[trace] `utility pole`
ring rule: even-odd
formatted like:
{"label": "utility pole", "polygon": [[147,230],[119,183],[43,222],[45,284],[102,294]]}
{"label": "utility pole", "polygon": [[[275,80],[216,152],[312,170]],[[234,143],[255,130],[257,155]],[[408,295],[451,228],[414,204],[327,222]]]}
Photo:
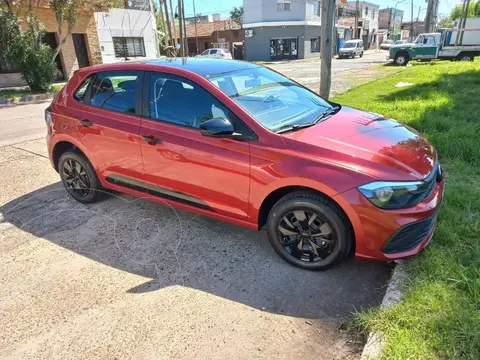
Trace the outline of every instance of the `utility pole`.
{"label": "utility pole", "polygon": [[387,38],[388,40],[391,36],[391,26],[392,14],[392,10],[390,7],[389,11],[389,15],[387,31]]}
{"label": "utility pole", "polygon": [[355,20],[354,27],[355,27],[354,32],[353,39],[357,39],[358,30],[359,14],[359,0],[356,0],[355,16]]}
{"label": "utility pole", "polygon": [[427,10],[425,20],[424,26],[426,34],[427,33],[431,32],[432,13],[433,9],[433,0],[428,0]]}
{"label": "utility pole", "polygon": [[170,22],[169,20],[168,9],[166,1],[163,1],[164,8],[165,12],[166,20],[168,31],[168,40],[169,38],[168,44],[169,42],[169,45],[172,40],[173,39],[172,34]]}
{"label": "utility pole", "polygon": [[196,49],[195,53],[198,54],[199,43],[198,42],[197,24],[197,17],[195,7],[195,0],[193,0],[193,4],[194,20],[195,33],[196,45]]}
{"label": "utility pole", "polygon": [[182,14],[184,33],[183,32],[184,38],[183,42],[184,46],[184,50],[185,56],[187,56],[188,58],[189,53],[188,36],[186,27],[185,16],[185,8],[183,0],[181,0],[182,2]]}
{"label": "utility pole", "polygon": [[413,42],[413,27],[414,29],[413,22],[413,0],[411,0],[411,13],[410,30],[410,41]]}
{"label": "utility pole", "polygon": [[[466,1],[465,12],[463,17],[461,20],[463,20],[463,22],[461,21],[461,27],[458,29],[460,30],[464,30],[466,26],[466,21],[468,17],[468,13],[470,4],[470,0],[468,0]],[[460,36],[460,40],[459,45],[462,45],[463,42],[464,32],[465,31],[461,31]]]}
{"label": "utility pole", "polygon": [[180,50],[180,56],[183,57],[185,56],[184,42],[183,29],[183,24],[182,26],[183,21],[182,0],[178,0],[178,12],[179,26],[179,30]]}
{"label": "utility pole", "polygon": [[321,54],[320,52],[321,60],[320,83],[320,96],[326,99],[329,99],[331,84],[331,73],[332,51],[333,46],[332,43],[334,23],[334,16],[336,0],[323,0],[321,4],[322,8],[321,19],[321,42],[320,46]]}
{"label": "utility pole", "polygon": [[[176,30],[175,19],[174,12],[174,8],[172,4],[172,0],[170,0],[170,12],[172,21],[173,31],[174,36],[173,37],[173,46],[176,46],[177,41],[176,40],[176,34],[177,34]],[[165,1],[167,0],[163,0]]]}

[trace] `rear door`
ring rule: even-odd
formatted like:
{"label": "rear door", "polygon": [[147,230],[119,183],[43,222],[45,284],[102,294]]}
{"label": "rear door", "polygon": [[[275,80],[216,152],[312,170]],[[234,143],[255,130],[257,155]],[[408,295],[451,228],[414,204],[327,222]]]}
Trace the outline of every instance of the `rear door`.
{"label": "rear door", "polygon": [[250,173],[249,142],[223,138],[204,137],[199,130],[201,122],[216,117],[228,118],[234,125],[235,131],[243,134],[249,130],[239,119],[212,95],[198,84],[182,77],[164,73],[153,72],[149,74],[148,96],[148,109],[143,120],[140,133],[144,139],[141,143],[145,173],[145,182],[142,186],[147,188],[147,192],[159,197],[170,199],[197,208],[234,218],[245,220],[247,215],[249,196]]}
{"label": "rear door", "polygon": [[87,155],[96,169],[97,173],[101,180],[108,181],[111,174],[117,174],[137,178],[143,174],[143,167],[141,154],[139,133],[141,118],[141,104],[140,91],[144,73],[139,71],[109,71],[96,73],[88,79],[89,83],[86,93],[76,107],[75,114],[78,138],[87,151]]}

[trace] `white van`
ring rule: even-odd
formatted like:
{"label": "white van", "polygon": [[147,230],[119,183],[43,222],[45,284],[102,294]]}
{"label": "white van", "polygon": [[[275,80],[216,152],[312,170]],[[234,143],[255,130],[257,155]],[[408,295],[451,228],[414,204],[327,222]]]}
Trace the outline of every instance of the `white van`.
{"label": "white van", "polygon": [[363,55],[364,49],[362,40],[347,40],[349,41],[345,41],[342,47],[339,51],[338,56],[339,59],[344,58],[350,58],[348,57],[354,58],[358,55],[361,58]]}

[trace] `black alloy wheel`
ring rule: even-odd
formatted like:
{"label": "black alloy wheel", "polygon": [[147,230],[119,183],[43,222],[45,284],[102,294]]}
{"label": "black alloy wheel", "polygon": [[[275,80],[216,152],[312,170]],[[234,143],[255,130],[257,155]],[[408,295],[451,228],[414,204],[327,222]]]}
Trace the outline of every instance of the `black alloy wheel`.
{"label": "black alloy wheel", "polygon": [[310,270],[323,270],[342,260],[348,255],[354,240],[350,223],[341,209],[331,200],[318,193],[305,190],[293,192],[280,199],[270,211],[267,222],[268,239],[276,253],[286,261],[297,267]]}
{"label": "black alloy wheel", "polygon": [[58,168],[61,179],[66,190],[74,199],[82,203],[90,203],[95,202],[98,198],[102,189],[100,182],[93,167],[87,158],[82,154],[74,150],[64,152],[61,156],[58,163]]}
{"label": "black alloy wheel", "polygon": [[310,210],[293,210],[285,215],[281,220],[278,226],[279,237],[285,250],[292,256],[302,261],[309,262],[315,262],[327,259],[331,255],[335,245],[336,235],[334,231],[325,218],[320,214]]}
{"label": "black alloy wheel", "polygon": [[84,197],[88,195],[90,191],[90,181],[88,176],[85,170],[80,163],[73,159],[68,159],[64,162],[62,171],[63,173],[63,179],[68,188],[79,196]]}

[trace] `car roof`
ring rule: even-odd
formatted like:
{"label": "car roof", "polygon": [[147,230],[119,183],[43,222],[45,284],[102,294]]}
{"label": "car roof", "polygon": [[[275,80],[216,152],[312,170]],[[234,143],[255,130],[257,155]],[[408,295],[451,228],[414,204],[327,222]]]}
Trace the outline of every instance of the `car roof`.
{"label": "car roof", "polygon": [[175,68],[195,73],[203,77],[207,78],[230,72],[254,68],[258,68],[261,66],[248,62],[235,60],[200,58],[166,58],[162,59],[156,59],[136,61],[130,61],[122,63],[116,63],[99,65],[88,68],[92,70],[107,71],[114,69],[118,70],[124,66],[129,70],[134,70],[135,64],[143,64],[155,66],[162,66]]}
{"label": "car roof", "polygon": [[352,43],[357,42],[362,42],[362,40],[356,39],[352,39],[354,40],[348,40],[344,42],[346,43],[350,43],[348,42]]}

